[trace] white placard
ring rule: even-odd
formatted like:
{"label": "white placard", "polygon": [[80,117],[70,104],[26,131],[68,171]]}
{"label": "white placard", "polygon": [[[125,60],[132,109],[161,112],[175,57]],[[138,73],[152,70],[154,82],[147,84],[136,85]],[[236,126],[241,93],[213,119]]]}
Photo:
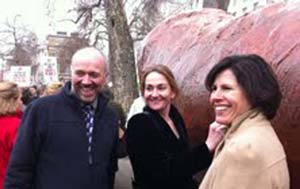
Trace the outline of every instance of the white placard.
{"label": "white placard", "polygon": [[57,65],[57,61],[56,57],[45,56],[41,58],[41,64],[43,76],[43,80],[45,84],[53,82],[58,81],[58,74]]}
{"label": "white placard", "polygon": [[31,82],[31,67],[29,66],[11,66],[10,69],[9,76],[8,74],[7,79],[14,82],[18,84],[18,86],[22,87],[26,87],[30,86]]}

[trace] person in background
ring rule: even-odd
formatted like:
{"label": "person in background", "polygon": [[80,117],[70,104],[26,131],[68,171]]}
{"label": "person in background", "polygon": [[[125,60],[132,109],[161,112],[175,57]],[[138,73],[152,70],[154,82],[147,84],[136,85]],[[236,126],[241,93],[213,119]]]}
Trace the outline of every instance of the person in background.
{"label": "person in background", "polygon": [[118,171],[116,172],[115,181],[114,185],[115,189],[130,189],[131,187],[132,170],[128,157],[128,155],[126,147],[126,143],[124,135],[126,129],[125,127],[126,119],[126,115],[122,107],[121,103],[119,103],[115,100],[114,95],[110,87],[112,87],[107,85],[104,89],[104,92],[110,100],[109,101],[108,106],[110,106],[117,113],[118,117],[119,137],[117,152],[118,158]]}
{"label": "person in background", "polygon": [[117,115],[108,106],[108,100],[102,93],[102,89],[106,82],[108,71],[104,55],[98,49],[91,47],[87,47],[77,51],[73,56],[71,62],[71,81],[65,84],[60,93],[40,98],[29,104],[24,114],[19,130],[18,137],[11,156],[6,175],[4,185],[5,189],[14,189],[18,188],[27,189],[96,189],[112,189],[117,165],[118,122]]}
{"label": "person in background", "polygon": [[114,96],[114,95],[107,85],[106,87],[105,85],[103,92],[105,96],[109,99],[108,106],[113,110],[114,110],[117,115],[118,119],[118,135],[119,139],[118,146],[117,155],[118,153],[118,158],[122,158],[127,156],[126,144],[125,143],[124,136],[125,128],[126,116],[123,109],[121,104],[115,101]]}
{"label": "person in background", "polygon": [[23,88],[22,92],[22,96],[21,99],[23,103],[24,107],[26,107],[31,101],[31,95],[29,89],[30,88]]}
{"label": "person in background", "polygon": [[270,121],[275,116],[282,97],[279,86],[274,73],[271,68],[264,59],[257,55],[235,55],[226,57],[213,67],[208,74],[205,81],[206,88],[210,91],[210,103],[214,110],[215,114],[215,123],[227,125],[228,130],[223,140],[216,149],[213,162],[206,174],[199,188],[202,189],[231,189],[235,188],[244,189],[289,189],[289,176],[286,157],[283,147],[274,131]]}
{"label": "person in background", "polygon": [[208,167],[211,162],[214,149],[224,135],[223,125],[215,124],[210,127],[208,137],[205,143],[192,149],[190,147],[187,131],[182,117],[172,102],[179,94],[179,90],[172,73],[169,68],[163,65],[155,65],[149,67],[144,70],[141,82],[141,89],[146,105],[143,112],[135,115],[129,120],[127,130],[125,134],[126,138],[128,152],[134,174],[134,178],[133,187],[139,189],[192,189],[197,187],[192,179],[193,175],[199,171]]}
{"label": "person in background", "polygon": [[[37,90],[38,90],[39,97],[43,97],[45,94],[45,93],[47,86],[46,84],[39,83]],[[62,88],[64,84],[60,82],[52,82],[55,83],[59,83],[59,85],[63,85],[60,87]]]}
{"label": "person in background", "polygon": [[22,100],[23,104],[24,108],[23,106],[24,111],[28,104],[29,104],[33,101],[39,98],[39,96],[37,92],[37,88],[35,85],[30,87],[24,88],[23,88],[22,92],[22,96],[21,100]]}
{"label": "person in background", "polygon": [[46,87],[45,92],[44,90],[44,94],[43,96],[53,95],[59,93],[62,87],[63,87],[63,83],[59,82],[53,82],[49,83]]}
{"label": "person in background", "polygon": [[9,160],[10,155],[16,138],[17,132],[22,115],[22,109],[21,92],[16,83],[6,81],[2,81],[0,84],[0,155],[0,189],[3,189],[3,181],[5,176],[6,170]]}
{"label": "person in background", "polygon": [[145,101],[143,96],[140,96],[135,99],[134,100],[130,107],[129,111],[127,115],[125,126],[126,129],[127,127],[128,121],[129,121],[131,117],[139,113],[143,112],[143,108],[145,107]]}
{"label": "person in background", "polygon": [[32,101],[39,98],[39,94],[38,89],[36,85],[32,85],[34,86],[30,86],[29,89],[31,100]]}

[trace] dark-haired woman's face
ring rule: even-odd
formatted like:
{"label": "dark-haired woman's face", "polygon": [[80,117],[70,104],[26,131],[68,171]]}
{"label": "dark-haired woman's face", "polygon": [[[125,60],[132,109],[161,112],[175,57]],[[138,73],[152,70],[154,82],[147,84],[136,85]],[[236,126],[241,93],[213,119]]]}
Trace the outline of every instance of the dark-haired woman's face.
{"label": "dark-haired woman's face", "polygon": [[212,91],[210,95],[210,104],[213,106],[215,114],[215,121],[219,123],[228,125],[232,123],[235,118],[247,111],[251,109],[251,105],[247,98],[243,88],[239,85],[235,76],[231,70],[227,69],[218,74],[214,82],[212,87]]}

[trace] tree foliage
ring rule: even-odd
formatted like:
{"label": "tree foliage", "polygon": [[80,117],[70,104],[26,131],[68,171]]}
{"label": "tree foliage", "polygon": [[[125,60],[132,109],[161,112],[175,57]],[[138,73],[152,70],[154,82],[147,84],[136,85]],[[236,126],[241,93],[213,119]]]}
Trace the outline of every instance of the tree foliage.
{"label": "tree foliage", "polygon": [[[138,93],[134,54],[134,42],[142,40],[148,32],[150,32],[156,24],[171,14],[180,12],[185,9],[181,7],[191,6],[190,7],[198,5],[199,1],[195,0],[184,1],[178,0],[126,0],[79,0],[76,7],[74,9],[77,13],[77,17],[72,21],[80,26],[82,33],[88,37],[93,45],[99,47],[108,47],[109,55],[109,62],[111,73],[111,79],[113,86],[113,91],[117,102],[121,103],[126,112],[127,110],[128,112],[129,106]],[[164,13],[168,11],[168,15]]]}
{"label": "tree foliage", "polygon": [[71,37],[67,38],[62,42],[61,47],[62,47],[58,53],[58,60],[60,67],[60,73],[62,73],[69,74],[70,72],[69,67],[70,69],[71,58],[74,53],[79,49],[86,47],[89,45],[88,40],[76,34],[77,35],[71,35]]}
{"label": "tree foliage", "polygon": [[[128,0],[126,1],[120,0],[124,14],[126,18],[127,24],[129,27],[130,34],[134,41],[139,41],[143,39],[147,33],[151,31],[156,24],[165,18],[164,11],[160,8],[167,3],[172,4],[177,6],[181,6],[185,3],[177,3],[173,0]],[[108,30],[106,10],[108,4],[117,3],[112,0],[78,0],[76,7],[72,10],[77,12],[77,18],[71,21],[78,24],[81,29],[81,33],[83,33],[90,38],[92,44],[94,45],[103,47],[108,45],[103,43],[108,43],[109,37],[108,39],[109,32]],[[196,0],[189,0],[194,1]]]}
{"label": "tree foliage", "polygon": [[19,14],[13,18],[13,21],[7,21],[3,25],[0,31],[1,35],[0,40],[1,50],[1,56],[3,59],[7,59],[7,63],[10,65],[33,65],[36,61],[36,57],[39,51],[39,47],[36,34],[28,29],[21,23],[18,22]]}
{"label": "tree foliage", "polygon": [[112,90],[114,94],[116,102],[120,103],[125,111],[128,111],[131,103],[138,94],[135,67],[133,44],[132,38],[130,32],[124,8],[123,0],[80,0],[75,10],[76,10],[79,16],[73,21],[81,26],[85,35],[89,36],[94,46],[99,46],[99,41],[108,40],[109,60],[110,80],[113,85]]}

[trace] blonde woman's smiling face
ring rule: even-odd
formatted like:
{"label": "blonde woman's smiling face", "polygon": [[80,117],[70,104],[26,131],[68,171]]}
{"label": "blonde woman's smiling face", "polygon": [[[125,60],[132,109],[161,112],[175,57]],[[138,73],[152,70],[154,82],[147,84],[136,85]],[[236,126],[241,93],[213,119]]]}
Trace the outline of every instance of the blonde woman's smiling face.
{"label": "blonde woman's smiling face", "polygon": [[161,113],[166,112],[169,110],[171,103],[172,100],[175,96],[174,92],[173,92],[169,83],[167,79],[161,74],[157,72],[151,72],[146,76],[145,81],[145,87],[144,92],[143,92],[146,103],[150,108]]}

